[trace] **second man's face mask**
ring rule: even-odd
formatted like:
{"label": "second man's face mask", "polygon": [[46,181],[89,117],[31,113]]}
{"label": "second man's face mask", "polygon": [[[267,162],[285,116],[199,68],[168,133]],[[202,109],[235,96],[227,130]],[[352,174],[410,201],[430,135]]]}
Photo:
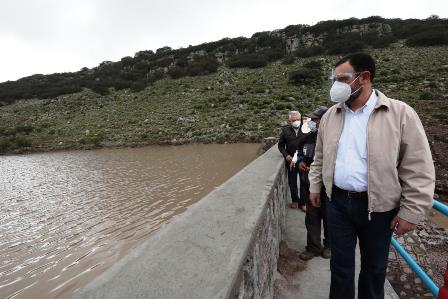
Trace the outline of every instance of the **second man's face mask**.
{"label": "second man's face mask", "polygon": [[292,126],[297,129],[298,128],[300,127],[300,120],[295,120],[297,121],[292,122]]}

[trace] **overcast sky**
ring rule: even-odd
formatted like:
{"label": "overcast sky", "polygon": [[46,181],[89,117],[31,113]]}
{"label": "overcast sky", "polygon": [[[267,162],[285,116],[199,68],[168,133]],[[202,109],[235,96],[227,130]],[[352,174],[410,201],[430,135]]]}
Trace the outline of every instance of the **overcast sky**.
{"label": "overcast sky", "polygon": [[448,0],[442,0],[374,0],[331,1],[315,0],[306,1],[294,0],[194,0],[188,1],[172,0],[0,0],[0,82],[11,80],[38,73],[47,74],[57,72],[77,71],[83,67],[93,67],[106,60],[116,61],[125,56],[133,56],[137,51],[149,49],[153,50],[165,46],[176,48],[218,40],[225,37],[251,36],[255,32],[280,29],[292,24],[307,24],[312,25],[320,21],[355,17],[360,18],[377,15],[387,18],[427,18],[434,13],[444,19],[448,17]]}

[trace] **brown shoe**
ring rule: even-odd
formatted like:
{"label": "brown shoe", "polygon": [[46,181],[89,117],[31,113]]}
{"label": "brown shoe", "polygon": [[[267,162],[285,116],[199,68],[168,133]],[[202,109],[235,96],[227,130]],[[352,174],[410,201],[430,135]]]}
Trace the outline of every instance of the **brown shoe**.
{"label": "brown shoe", "polygon": [[293,202],[292,204],[291,202],[290,208],[293,209],[298,209],[299,207],[299,206],[297,202]]}

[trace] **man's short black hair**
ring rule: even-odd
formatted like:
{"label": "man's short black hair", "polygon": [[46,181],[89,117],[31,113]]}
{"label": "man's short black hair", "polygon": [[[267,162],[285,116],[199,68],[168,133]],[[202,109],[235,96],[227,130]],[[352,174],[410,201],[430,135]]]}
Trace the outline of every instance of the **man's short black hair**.
{"label": "man's short black hair", "polygon": [[376,71],[375,62],[373,58],[368,54],[360,52],[357,53],[352,53],[345,56],[338,61],[335,65],[335,67],[336,67],[348,61],[350,65],[352,65],[355,71],[357,72],[368,71],[370,72],[370,78],[372,83],[375,76]]}

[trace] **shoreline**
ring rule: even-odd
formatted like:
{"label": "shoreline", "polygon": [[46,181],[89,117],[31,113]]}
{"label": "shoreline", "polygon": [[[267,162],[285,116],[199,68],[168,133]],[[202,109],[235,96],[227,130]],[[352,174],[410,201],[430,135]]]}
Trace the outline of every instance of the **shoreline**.
{"label": "shoreline", "polygon": [[208,142],[203,142],[193,141],[189,142],[177,141],[175,142],[171,141],[161,142],[134,143],[122,144],[108,144],[96,146],[92,145],[93,146],[67,147],[63,148],[49,147],[28,147],[10,151],[1,152],[0,157],[4,156],[19,155],[44,154],[42,153],[54,153],[68,151],[84,151],[106,149],[138,148],[149,146],[179,146],[183,145],[206,144],[235,144],[239,143],[246,144],[259,144],[261,148],[263,141],[255,142],[242,141]]}

